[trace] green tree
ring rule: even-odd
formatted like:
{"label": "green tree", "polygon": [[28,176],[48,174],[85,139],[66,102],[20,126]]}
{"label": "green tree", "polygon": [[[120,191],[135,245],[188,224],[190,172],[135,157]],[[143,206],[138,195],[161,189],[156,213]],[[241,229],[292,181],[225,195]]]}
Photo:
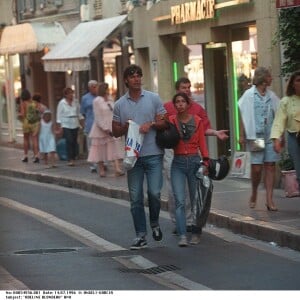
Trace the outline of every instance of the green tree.
{"label": "green tree", "polygon": [[300,7],[291,8],[281,9],[279,13],[279,28],[275,40],[281,43],[283,47],[283,53],[284,61],[281,67],[281,73],[283,76],[287,76],[296,70],[300,69]]}

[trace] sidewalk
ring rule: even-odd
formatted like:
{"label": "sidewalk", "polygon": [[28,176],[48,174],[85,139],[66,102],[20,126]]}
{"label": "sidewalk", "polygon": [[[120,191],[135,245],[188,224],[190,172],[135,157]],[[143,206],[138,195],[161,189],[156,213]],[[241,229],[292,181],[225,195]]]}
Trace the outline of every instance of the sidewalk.
{"label": "sidewalk", "polygon": [[[251,191],[250,181],[247,179],[240,179],[228,177],[222,181],[214,181],[214,190],[212,203],[212,207],[209,218],[209,223],[217,226],[226,228],[236,233],[243,234],[258,239],[274,243],[278,245],[288,247],[300,251],[300,197],[286,198],[282,189],[274,189],[274,200],[279,210],[278,212],[268,212],[265,206],[264,190],[261,185],[257,199],[258,203],[256,209],[249,209],[248,202]],[[20,149],[0,146],[0,175],[15,177],[46,183],[56,184],[62,186],[76,188],[110,197],[128,200],[128,196],[126,176],[118,177],[114,177],[112,168],[109,168],[107,177],[101,178],[95,173],[91,173],[88,165],[85,160],[78,160],[75,167],[71,167],[67,166],[65,161],[58,161],[58,167],[53,169],[47,169],[43,162],[37,164],[33,164],[30,158],[28,163],[20,162],[24,152]],[[167,192],[165,185],[162,190],[162,209],[167,211]]]}

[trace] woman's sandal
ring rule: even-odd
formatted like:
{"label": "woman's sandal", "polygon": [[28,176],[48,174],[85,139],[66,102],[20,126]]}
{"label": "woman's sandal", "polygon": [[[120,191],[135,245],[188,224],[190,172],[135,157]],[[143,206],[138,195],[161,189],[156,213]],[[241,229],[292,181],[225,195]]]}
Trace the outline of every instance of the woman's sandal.
{"label": "woman's sandal", "polygon": [[277,207],[273,205],[269,206],[268,204],[265,204],[268,211],[278,211],[278,208]]}
{"label": "woman's sandal", "polygon": [[119,170],[115,172],[115,176],[117,177],[125,175],[125,172],[124,172],[120,170]]}
{"label": "woman's sandal", "polygon": [[100,170],[99,172],[99,176],[102,177],[106,177],[106,172],[104,170]]}
{"label": "woman's sandal", "polygon": [[256,201],[252,201],[252,197],[251,197],[249,202],[249,206],[252,210],[253,209],[256,207]]}

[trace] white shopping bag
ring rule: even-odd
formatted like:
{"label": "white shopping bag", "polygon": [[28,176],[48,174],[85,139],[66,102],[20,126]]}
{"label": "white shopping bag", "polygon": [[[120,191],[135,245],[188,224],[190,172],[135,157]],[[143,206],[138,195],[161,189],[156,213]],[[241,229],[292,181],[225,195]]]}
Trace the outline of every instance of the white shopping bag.
{"label": "white shopping bag", "polygon": [[251,165],[250,160],[250,152],[244,152],[236,151],[233,156],[231,168],[231,173],[230,171],[231,176],[243,178],[250,178],[250,169]]}
{"label": "white shopping bag", "polygon": [[126,170],[129,170],[134,167],[135,164],[141,150],[143,142],[144,136],[144,134],[139,133],[140,126],[132,120],[128,120],[129,124],[128,131],[125,144],[125,156],[123,161],[123,165]]}

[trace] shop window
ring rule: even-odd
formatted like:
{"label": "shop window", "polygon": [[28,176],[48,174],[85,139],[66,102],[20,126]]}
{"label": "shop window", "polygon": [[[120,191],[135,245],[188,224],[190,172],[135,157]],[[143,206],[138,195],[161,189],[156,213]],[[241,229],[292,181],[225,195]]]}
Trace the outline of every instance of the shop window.
{"label": "shop window", "polygon": [[54,2],[55,6],[62,6],[63,4],[63,0],[55,0]]}
{"label": "shop window", "polygon": [[[256,68],[258,63],[257,58],[257,33],[256,26],[249,26],[249,40],[239,41],[232,42],[233,67],[234,79],[234,113],[236,122],[235,123],[235,136],[239,136],[239,122],[238,105],[238,101],[243,94],[252,84],[252,79]],[[240,145],[236,142],[235,148],[240,151]]]}
{"label": "shop window", "polygon": [[117,76],[116,57],[121,55],[122,54],[120,46],[115,42],[112,41],[109,45],[109,46],[104,48],[103,50],[104,72],[104,80],[109,86],[109,93],[111,97],[115,100],[117,96],[118,91]]}
{"label": "shop window", "polygon": [[185,64],[184,70],[187,75],[187,76],[191,82],[191,88],[193,99],[203,107],[205,108],[204,85],[204,77],[203,62],[202,49],[202,45],[187,45],[189,52],[188,60],[189,62],[186,66]]}
{"label": "shop window", "polygon": [[29,8],[30,12],[34,12],[35,10],[36,4],[36,0],[29,0]]}
{"label": "shop window", "polygon": [[26,0],[18,0],[17,5],[19,13],[22,14],[25,12],[26,12]]}
{"label": "shop window", "polygon": [[237,98],[240,98],[244,91],[249,88],[251,83],[254,72],[257,66],[257,35],[255,26],[251,26],[249,29],[249,40],[232,42],[233,65],[234,73],[236,80],[236,89],[235,93]]}
{"label": "shop window", "polygon": [[44,9],[46,7],[47,1],[48,0],[40,0],[39,3],[39,5],[40,9]]}
{"label": "shop window", "polygon": [[0,101],[0,108],[1,114],[0,116],[1,124],[6,123],[4,124],[8,123],[8,106],[7,108],[8,103],[8,99],[6,82],[5,75],[5,63],[4,56],[0,56],[0,84],[1,88]]}
{"label": "shop window", "polygon": [[18,119],[18,114],[20,110],[20,99],[19,97],[21,93],[22,87],[20,72],[20,59],[18,54],[12,56],[12,60],[13,76],[13,95],[15,103],[15,104],[16,105],[11,107],[15,107],[15,122],[19,122]]}

